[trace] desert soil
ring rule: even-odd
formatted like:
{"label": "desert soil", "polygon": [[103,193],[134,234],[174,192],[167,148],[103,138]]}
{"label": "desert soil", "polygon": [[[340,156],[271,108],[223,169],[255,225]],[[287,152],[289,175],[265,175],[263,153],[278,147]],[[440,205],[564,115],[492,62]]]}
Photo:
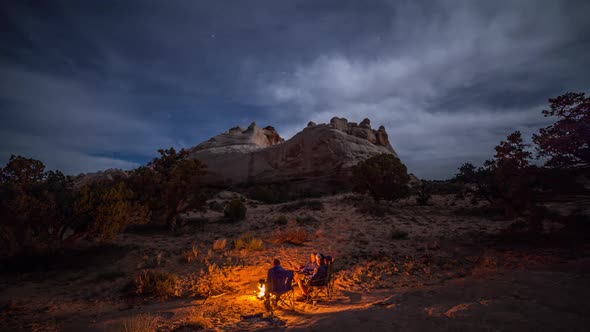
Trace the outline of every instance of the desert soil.
{"label": "desert soil", "polygon": [[[358,200],[349,195],[337,195],[318,199],[323,206],[303,203],[298,208],[290,203],[271,205],[248,202],[247,219],[237,223],[222,222],[222,213],[211,211],[190,216],[192,220],[182,232],[173,233],[164,229],[129,231],[106,244],[85,244],[86,249],[69,252],[51,262],[22,262],[27,272],[3,271],[0,275],[0,331],[121,331],[126,324],[145,324],[163,331],[217,330],[222,331],[324,331],[587,331],[590,324],[590,243],[568,238],[551,241],[563,225],[546,223],[545,233],[531,238],[506,235],[505,230],[518,221],[456,213],[458,208],[469,208],[469,203],[454,200],[452,196],[435,196],[430,206],[417,206],[412,199],[395,203],[383,217],[358,211]],[[297,302],[294,311],[279,307],[272,318],[267,315],[262,302],[255,297],[258,279],[263,278],[273,258],[280,258],[284,267],[294,268],[305,263],[310,253],[316,251],[335,257],[335,295],[330,299],[320,299],[316,304]],[[147,268],[177,274],[181,281],[181,296],[165,299],[136,295],[132,286],[134,278]],[[310,235],[302,246],[276,240],[277,232],[303,228]],[[234,249],[233,242],[245,234],[264,240],[264,248]],[[276,221],[282,214],[289,220],[301,219],[299,224],[292,221],[285,225]],[[242,315],[265,313],[263,319],[242,319]],[[208,297],[202,293],[205,278],[211,280]]]}

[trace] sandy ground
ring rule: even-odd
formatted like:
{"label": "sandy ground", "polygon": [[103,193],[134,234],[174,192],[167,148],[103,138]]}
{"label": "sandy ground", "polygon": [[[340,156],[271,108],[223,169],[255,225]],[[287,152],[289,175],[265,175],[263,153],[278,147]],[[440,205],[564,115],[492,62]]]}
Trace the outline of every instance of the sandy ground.
{"label": "sandy ground", "polygon": [[[464,202],[454,202],[452,197],[436,196],[430,206],[418,206],[411,200],[394,203],[389,214],[379,217],[359,212],[348,195],[321,198],[323,209],[314,210],[304,204],[301,208],[285,212],[287,204],[269,205],[249,203],[246,220],[233,224],[220,222],[221,213],[193,214],[194,223],[179,235],[164,230],[151,232],[126,232],[111,242],[63,259],[63,264],[35,269],[33,265],[29,272],[4,272],[0,280],[0,331],[121,331],[122,325],[148,321],[162,331],[219,330],[223,331],[276,330],[317,331],[327,330],[366,331],[586,331],[589,325],[590,271],[590,244],[577,241],[560,246],[537,240],[534,244],[498,240],[497,235],[515,221],[495,220],[454,213]],[[264,277],[272,259],[278,257],[288,269],[302,265],[313,250],[335,257],[335,293],[332,299],[323,299],[315,304],[296,303],[294,311],[278,309],[274,318],[243,320],[242,316],[264,312],[264,305],[254,296],[258,279]],[[155,299],[135,295],[129,285],[144,268],[176,273],[181,278],[182,294],[179,298]],[[303,245],[276,242],[276,233],[295,228],[306,229],[310,239]],[[232,242],[247,233],[264,241],[264,250],[233,249]],[[208,277],[224,287],[205,296],[195,291],[198,281]],[[290,219],[309,217],[300,225],[275,223],[281,214]],[[406,238],[392,237],[392,228],[408,233]],[[214,240],[227,239],[225,247],[214,248]],[[555,231],[560,225],[546,223],[547,231]],[[186,258],[188,252],[193,254],[190,263]]]}

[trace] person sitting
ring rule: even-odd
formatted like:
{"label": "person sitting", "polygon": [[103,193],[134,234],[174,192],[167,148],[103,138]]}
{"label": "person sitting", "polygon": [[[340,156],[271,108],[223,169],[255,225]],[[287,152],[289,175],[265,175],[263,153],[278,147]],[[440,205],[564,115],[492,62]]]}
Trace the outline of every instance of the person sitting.
{"label": "person sitting", "polygon": [[316,259],[317,253],[312,253],[310,256],[310,260],[306,265],[301,267],[300,270],[302,272],[306,274],[312,274],[315,269],[318,265],[316,261]]}
{"label": "person sitting", "polygon": [[297,300],[304,300],[308,297],[309,286],[321,286],[325,284],[327,276],[327,267],[324,261],[324,257],[320,252],[316,256],[316,262],[318,265],[314,270],[309,278],[298,278],[297,281],[298,285],[302,292],[302,296]]}
{"label": "person sitting", "polygon": [[280,260],[278,259],[274,259],[273,262],[273,267],[269,269],[267,273],[266,284],[267,294],[273,289],[272,284],[273,279],[275,279],[280,271],[285,271],[285,270],[280,264]]}

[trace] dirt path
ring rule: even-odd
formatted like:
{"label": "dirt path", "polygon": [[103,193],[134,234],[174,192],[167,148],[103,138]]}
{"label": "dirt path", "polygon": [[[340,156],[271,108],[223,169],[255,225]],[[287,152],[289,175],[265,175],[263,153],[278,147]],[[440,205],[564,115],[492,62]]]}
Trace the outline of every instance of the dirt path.
{"label": "dirt path", "polygon": [[586,331],[590,325],[590,288],[589,261],[582,261],[562,266],[562,272],[553,270],[537,271],[506,271],[493,277],[483,278],[468,277],[448,281],[443,285],[429,288],[396,293],[380,301],[369,303],[360,308],[352,308],[347,310],[326,308],[315,313],[306,315],[292,322],[289,327],[269,330],[306,331],[321,331],[325,330],[340,331]]}

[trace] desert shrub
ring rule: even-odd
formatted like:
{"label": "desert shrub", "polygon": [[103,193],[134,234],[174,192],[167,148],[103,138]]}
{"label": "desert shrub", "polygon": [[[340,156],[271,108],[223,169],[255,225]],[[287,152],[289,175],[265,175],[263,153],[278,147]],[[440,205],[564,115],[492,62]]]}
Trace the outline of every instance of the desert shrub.
{"label": "desert shrub", "polygon": [[274,231],[271,238],[274,243],[288,243],[296,245],[302,245],[309,240],[310,234],[306,228],[298,226],[292,222],[287,225],[286,229]]}
{"label": "desert shrub", "polygon": [[175,297],[180,296],[180,282],[178,276],[172,273],[153,270],[143,270],[134,280],[135,289],[137,295],[145,295],[163,298]]}
{"label": "desert shrub", "polygon": [[224,250],[226,247],[227,243],[227,239],[223,238],[219,239],[216,239],[213,244],[213,250],[219,251],[217,250]]}
{"label": "desert shrub", "polygon": [[251,199],[266,203],[277,203],[279,200],[279,194],[273,190],[272,186],[264,185],[258,185],[249,191],[249,196]]}
{"label": "desert shrub", "polygon": [[367,193],[377,201],[382,199],[390,201],[396,201],[409,195],[410,191],[408,184],[410,178],[407,172],[406,166],[395,156],[391,154],[380,154],[361,162],[353,168],[353,173],[352,182],[354,186],[353,191],[360,193]]}
{"label": "desert shrub", "polygon": [[192,290],[193,296],[199,296],[208,297],[228,292],[232,292],[236,289],[232,285],[232,280],[235,276],[230,267],[221,267],[214,263],[207,265],[207,270],[201,270],[199,276],[192,282]]}
{"label": "desert shrub", "polygon": [[393,227],[390,233],[390,238],[394,240],[402,239],[406,239],[408,236],[408,232],[401,230],[395,227]]}
{"label": "desert shrub", "polygon": [[431,197],[430,189],[428,188],[426,183],[423,181],[421,181],[420,185],[416,191],[416,202],[417,204],[422,206],[427,205]]}
{"label": "desert shrub", "polygon": [[124,319],[120,324],[118,328],[113,330],[113,332],[156,332],[158,327],[157,323],[157,319],[155,317],[148,314],[141,314],[135,316]]}
{"label": "desert shrub", "polygon": [[318,211],[323,210],[324,207],[322,202],[320,200],[316,200],[304,199],[306,200],[302,200],[290,203],[283,205],[280,209],[281,212],[293,212],[300,209],[307,209],[315,211]]}
{"label": "desert shrub", "polygon": [[111,238],[123,230],[126,224],[145,221],[149,214],[145,207],[134,202],[134,193],[121,181],[104,180],[85,184],[80,187],[75,187],[72,178],[58,171],[45,172],[43,163],[37,160],[12,155],[6,166],[0,170],[0,235],[5,241],[1,248],[3,255],[13,255],[22,250],[45,251],[56,248],[67,242],[82,238],[87,238],[103,240]]}
{"label": "desert shrub", "polygon": [[264,250],[264,243],[262,239],[254,237],[253,235],[248,233],[240,237],[234,241],[235,247],[238,250],[257,251]]}
{"label": "desert shrub", "polygon": [[140,167],[132,171],[127,181],[129,186],[137,195],[137,201],[151,209],[151,222],[168,224],[171,228],[175,228],[179,214],[193,210],[203,210],[206,205],[206,195],[200,184],[202,176],[206,173],[206,166],[196,159],[188,159],[189,152],[183,149],[177,152],[174,148],[158,150],[160,157],[154,159],[145,167]]}
{"label": "desert shrub", "polygon": [[224,212],[224,216],[227,220],[232,221],[237,221],[242,220],[246,217],[247,208],[241,200],[237,199],[232,199],[225,207]]}
{"label": "desert shrub", "polygon": [[299,225],[313,225],[319,223],[319,220],[315,217],[313,215],[309,215],[305,214],[307,215],[301,215],[296,217],[296,223]]}
{"label": "desert shrub", "polygon": [[278,225],[286,225],[288,222],[288,218],[284,215],[279,215],[274,221],[275,224]]}
{"label": "desert shrub", "polygon": [[83,186],[78,192],[73,207],[73,217],[76,226],[75,229],[77,233],[86,237],[98,238],[102,240],[111,239],[122,231],[126,227],[128,223],[144,223],[149,216],[149,211],[143,206],[132,202],[134,195],[123,182],[116,184],[109,182],[101,181],[91,183]]}

